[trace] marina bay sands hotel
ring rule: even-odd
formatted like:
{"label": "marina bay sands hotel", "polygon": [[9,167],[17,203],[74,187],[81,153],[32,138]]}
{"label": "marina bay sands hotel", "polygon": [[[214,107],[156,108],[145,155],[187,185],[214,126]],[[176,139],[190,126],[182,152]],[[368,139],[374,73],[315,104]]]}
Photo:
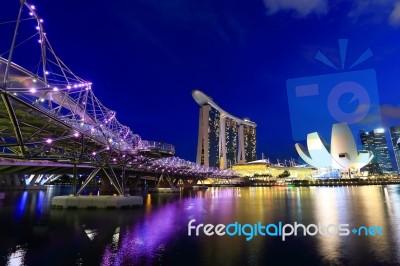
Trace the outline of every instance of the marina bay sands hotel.
{"label": "marina bay sands hotel", "polygon": [[243,163],[256,160],[256,124],[248,119],[240,119],[228,113],[221,108],[209,97],[199,90],[194,90],[192,93],[194,100],[200,105],[198,142],[197,151],[196,163],[207,166],[219,167],[221,169],[225,169],[236,163]]}

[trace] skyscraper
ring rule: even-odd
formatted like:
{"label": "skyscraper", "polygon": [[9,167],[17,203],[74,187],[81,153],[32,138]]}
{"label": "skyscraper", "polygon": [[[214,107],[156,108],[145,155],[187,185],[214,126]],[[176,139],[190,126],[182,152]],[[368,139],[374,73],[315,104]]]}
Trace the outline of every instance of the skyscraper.
{"label": "skyscraper", "polygon": [[193,99],[200,105],[199,124],[199,130],[197,152],[196,162],[203,165],[218,167],[225,169],[236,163],[243,163],[247,161],[251,161],[256,160],[256,124],[248,119],[240,119],[228,113],[222,109],[209,97],[200,91],[196,90],[192,92]]}
{"label": "skyscraper", "polygon": [[364,130],[360,130],[360,135],[361,143],[364,149],[370,151],[374,154],[374,158],[370,164],[366,166],[367,170],[373,173],[383,173],[393,171],[393,167],[391,161],[388,147],[385,134],[385,129],[379,128],[368,132]]}
{"label": "skyscraper", "polygon": [[394,151],[394,152],[396,163],[397,170],[400,171],[400,126],[393,126],[389,128],[390,132],[390,134]]}
{"label": "skyscraper", "polygon": [[[243,161],[247,162],[256,160],[256,131],[255,127],[244,124],[242,124],[239,128],[239,134],[243,134],[243,140],[244,148],[243,146],[244,152],[244,158],[239,156],[239,162]],[[244,119],[244,121],[249,122],[249,120],[248,119]],[[242,155],[243,157],[243,152]]]}

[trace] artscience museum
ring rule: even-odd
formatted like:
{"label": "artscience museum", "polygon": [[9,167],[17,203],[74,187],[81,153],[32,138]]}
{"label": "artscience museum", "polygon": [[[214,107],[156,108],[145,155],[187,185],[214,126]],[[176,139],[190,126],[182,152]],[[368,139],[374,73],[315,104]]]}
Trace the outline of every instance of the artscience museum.
{"label": "artscience museum", "polygon": [[307,135],[307,148],[298,143],[294,145],[300,157],[308,164],[317,168],[327,168],[339,170],[341,172],[349,173],[354,172],[359,172],[362,167],[366,165],[375,157],[371,151],[358,151],[353,135],[347,124],[341,123],[332,125],[331,140],[330,146],[326,143],[316,131]]}

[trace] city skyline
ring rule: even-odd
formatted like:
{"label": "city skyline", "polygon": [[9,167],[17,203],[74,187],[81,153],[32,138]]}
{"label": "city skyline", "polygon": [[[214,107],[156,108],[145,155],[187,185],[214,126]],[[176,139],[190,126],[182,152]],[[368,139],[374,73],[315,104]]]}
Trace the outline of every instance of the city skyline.
{"label": "city skyline", "polygon": [[[194,161],[196,156],[197,130],[197,106],[191,101],[190,92],[198,88],[219,100],[225,109],[241,117],[247,116],[258,124],[258,159],[262,153],[271,158],[288,158],[296,156],[293,144],[285,84],[288,79],[305,76],[340,72],[344,70],[333,70],[313,58],[320,49],[336,66],[341,58],[337,48],[337,39],[349,38],[346,67],[368,48],[374,55],[354,69],[375,69],[376,73],[382,119],[375,128],[399,125],[397,88],[400,84],[397,75],[400,52],[396,45],[399,41],[397,17],[393,15],[394,7],[387,3],[371,3],[361,7],[360,3],[317,1],[315,5],[298,6],[292,3],[277,7],[269,1],[243,4],[233,2],[228,4],[193,1],[188,6],[176,0],[170,3],[140,2],[125,3],[120,2],[110,5],[94,2],[68,1],[60,13],[60,3],[37,4],[38,12],[44,19],[44,26],[55,50],[77,74],[93,82],[93,89],[105,105],[116,111],[119,120],[145,139],[153,139],[176,145],[177,156]],[[2,21],[13,21],[18,7],[18,1],[7,1]],[[15,53],[15,62],[20,63],[31,58],[31,50]],[[1,52],[9,48],[10,40],[6,38],[0,44]],[[170,132],[170,117],[174,117],[176,131]],[[25,20],[24,25],[33,30],[35,26]],[[1,31],[1,36],[11,36]],[[381,11],[379,16],[375,14],[377,10]],[[33,57],[32,66],[37,63]],[[348,108],[355,108],[353,102]]]}
{"label": "city skyline", "polygon": [[361,142],[363,149],[372,152],[374,155],[374,157],[370,164],[365,167],[370,170],[369,171],[373,173],[385,173],[393,171],[393,166],[391,161],[391,157],[389,151],[388,143],[386,137],[384,128],[380,128],[369,131],[362,130],[360,133]]}
{"label": "city skyline", "polygon": [[393,151],[394,153],[395,165],[399,172],[400,166],[400,126],[394,126],[389,128],[390,132],[390,138],[392,142]]}

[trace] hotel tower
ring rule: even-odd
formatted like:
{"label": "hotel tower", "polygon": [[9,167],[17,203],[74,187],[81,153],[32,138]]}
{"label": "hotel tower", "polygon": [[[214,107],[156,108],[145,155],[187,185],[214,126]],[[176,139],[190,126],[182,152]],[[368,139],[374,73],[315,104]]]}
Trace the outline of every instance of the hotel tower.
{"label": "hotel tower", "polygon": [[202,165],[218,167],[222,169],[225,169],[236,163],[243,163],[256,160],[256,124],[248,119],[240,119],[228,113],[222,109],[209,97],[199,90],[195,90],[191,93],[194,99],[200,106],[199,117],[199,129],[196,162]]}

